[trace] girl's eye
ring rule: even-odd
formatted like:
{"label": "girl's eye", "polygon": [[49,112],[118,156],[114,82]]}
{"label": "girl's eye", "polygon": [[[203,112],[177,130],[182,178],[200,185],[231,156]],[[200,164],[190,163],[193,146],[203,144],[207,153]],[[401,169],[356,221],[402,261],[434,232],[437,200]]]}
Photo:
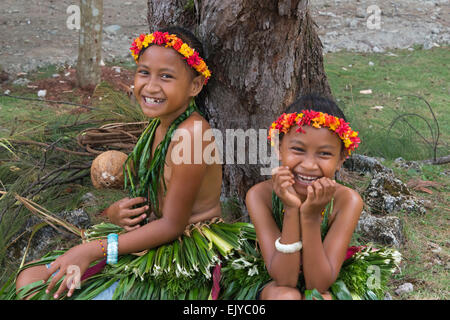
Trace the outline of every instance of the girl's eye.
{"label": "girl's eye", "polygon": [[302,148],[296,147],[291,148],[295,151],[300,152],[304,152],[304,149]]}
{"label": "girl's eye", "polygon": [[149,74],[148,71],[144,70],[140,70],[137,72],[144,75],[148,75]]}
{"label": "girl's eye", "polygon": [[163,74],[160,76],[164,79],[169,79],[173,78],[171,75],[167,74]]}
{"label": "girl's eye", "polygon": [[329,152],[320,152],[320,155],[323,156],[331,156],[333,155]]}

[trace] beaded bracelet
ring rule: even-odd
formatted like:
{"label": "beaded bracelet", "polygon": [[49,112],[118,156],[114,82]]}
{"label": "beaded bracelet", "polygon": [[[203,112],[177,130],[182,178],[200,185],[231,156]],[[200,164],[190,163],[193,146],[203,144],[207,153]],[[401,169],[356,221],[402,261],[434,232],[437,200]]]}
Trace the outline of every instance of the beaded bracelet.
{"label": "beaded bracelet", "polygon": [[106,257],[106,252],[103,244],[103,240],[101,239],[98,240],[102,249],[103,256]]}
{"label": "beaded bracelet", "polygon": [[107,249],[107,264],[113,265],[112,264],[117,264],[118,254],[118,236],[119,235],[112,233],[108,235],[107,240],[108,238]]}

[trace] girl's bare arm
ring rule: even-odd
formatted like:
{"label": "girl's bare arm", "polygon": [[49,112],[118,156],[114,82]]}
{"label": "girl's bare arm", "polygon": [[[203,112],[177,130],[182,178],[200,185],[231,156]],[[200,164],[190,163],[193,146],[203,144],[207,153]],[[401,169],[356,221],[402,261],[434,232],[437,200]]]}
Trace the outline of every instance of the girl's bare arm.
{"label": "girl's bare arm", "polygon": [[290,253],[289,254],[278,252],[275,248],[275,240],[281,236],[280,242],[286,244],[299,241],[300,236],[299,223],[299,214],[298,209],[287,209],[285,213],[283,224],[283,232],[280,232],[272,216],[270,203],[271,195],[271,188],[267,185],[268,181],[256,185],[249,190],[246,197],[246,204],[251,220],[255,227],[256,234],[267,269],[272,279],[280,286],[286,286],[295,287],[297,283],[298,279],[300,264],[300,252]]}
{"label": "girl's bare arm", "polygon": [[325,292],[335,281],[345,258],[346,252],[363,207],[363,202],[359,194],[355,191],[346,187],[342,187],[337,191],[335,199],[336,216],[323,242],[321,241],[320,220],[310,215],[301,215],[302,240],[303,244],[302,254],[303,264],[303,271],[307,289],[316,289],[320,292]]}

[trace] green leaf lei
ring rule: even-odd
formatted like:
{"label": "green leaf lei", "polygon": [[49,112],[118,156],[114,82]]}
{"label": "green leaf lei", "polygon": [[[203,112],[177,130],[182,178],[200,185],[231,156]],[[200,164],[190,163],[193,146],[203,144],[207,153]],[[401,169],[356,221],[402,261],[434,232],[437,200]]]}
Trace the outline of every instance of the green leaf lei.
{"label": "green leaf lei", "polygon": [[152,119],[147,127],[143,132],[137,142],[135,147],[128,157],[124,165],[124,189],[127,189],[131,197],[147,197],[154,213],[160,217],[159,206],[158,192],[160,181],[162,180],[164,195],[167,188],[164,179],[164,168],[167,151],[173,135],[179,124],[185,120],[195,111],[199,112],[195,103],[194,99],[192,99],[186,111],[173,121],[168,130],[164,138],[156,149],[153,158],[151,158],[151,150],[153,143],[156,130],[160,123],[160,119],[156,118]]}

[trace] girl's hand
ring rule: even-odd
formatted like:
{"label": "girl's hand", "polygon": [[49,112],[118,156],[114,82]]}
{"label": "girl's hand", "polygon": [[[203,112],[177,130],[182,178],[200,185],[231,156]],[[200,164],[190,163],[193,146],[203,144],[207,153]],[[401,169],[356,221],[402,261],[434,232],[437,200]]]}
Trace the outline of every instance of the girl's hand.
{"label": "girl's hand", "polygon": [[325,207],[331,200],[335,192],[336,188],[336,183],[335,181],[325,177],[323,177],[313,182],[312,185],[307,187],[307,197],[305,201],[301,206],[300,211],[302,216],[308,218],[316,219],[320,221],[322,216],[321,214]]}
{"label": "girl's hand", "polygon": [[123,228],[127,231],[131,231],[136,229],[140,227],[139,223],[145,218],[148,217],[146,213],[149,208],[148,205],[143,206],[138,208],[132,209],[133,206],[141,203],[145,203],[147,200],[142,197],[135,198],[125,198],[118,201],[114,203],[104,211],[111,222]]}
{"label": "girl's hand", "polygon": [[[81,277],[88,268],[90,263],[95,260],[92,251],[97,249],[92,246],[95,242],[93,243],[87,243],[76,246],[72,248],[52,262],[51,266],[48,270],[49,278],[54,272],[58,271],[53,277],[46,290],[47,295],[64,275],[65,277],[58,289],[53,297],[57,299],[62,295],[65,290],[69,289],[68,298],[72,295],[74,291],[79,284]],[[101,250],[99,245],[98,250]],[[43,280],[47,281],[48,278]]]}
{"label": "girl's hand", "polygon": [[296,208],[300,208],[301,204],[302,204],[300,198],[295,190],[294,191],[293,184],[295,183],[294,176],[288,167],[278,167],[272,170],[273,190],[281,200],[285,208],[289,207]]}

